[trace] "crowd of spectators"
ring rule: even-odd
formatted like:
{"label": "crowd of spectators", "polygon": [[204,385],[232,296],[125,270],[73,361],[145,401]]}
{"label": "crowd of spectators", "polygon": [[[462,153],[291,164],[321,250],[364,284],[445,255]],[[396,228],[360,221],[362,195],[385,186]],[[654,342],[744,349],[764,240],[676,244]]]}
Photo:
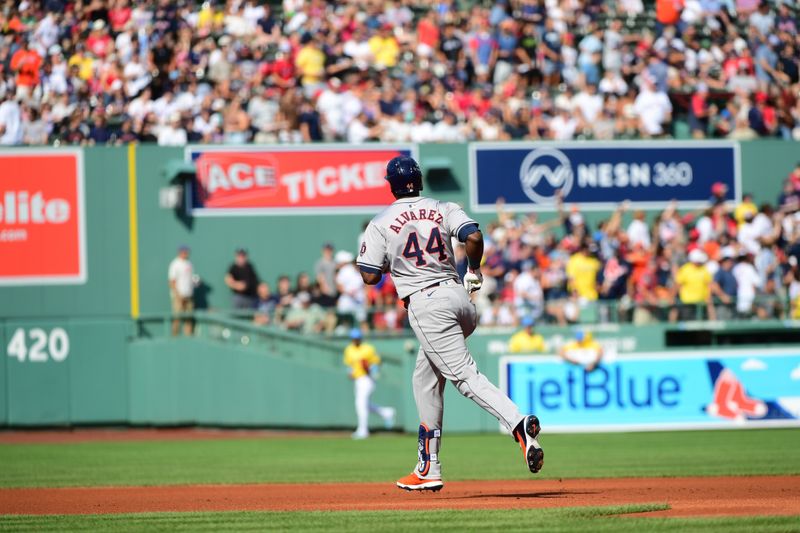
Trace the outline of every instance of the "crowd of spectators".
{"label": "crowd of spectators", "polygon": [[[321,254],[310,271],[301,271],[292,277],[282,273],[273,285],[259,275],[246,250],[242,248],[236,250],[233,261],[223,279],[231,292],[231,307],[237,316],[252,320],[257,325],[270,325],[305,333],[328,333],[349,331],[353,328],[384,330],[397,330],[405,327],[405,310],[400,306],[390,275],[378,285],[370,288],[365,285],[355,263],[355,256],[347,250],[334,251],[332,244],[327,243],[322,246]],[[170,275],[174,313],[193,310],[193,305],[186,309],[179,306],[183,301],[175,289],[181,276],[172,272],[180,267],[170,265]],[[178,257],[188,258],[188,249],[181,246]],[[192,274],[190,266],[185,276],[190,281]],[[172,332],[177,335],[177,321]]]}
{"label": "crowd of spectators", "polygon": [[112,144],[136,141],[178,146],[187,142],[227,143],[408,141],[421,142],[478,140],[660,137],[674,135],[680,117],[694,136],[745,138],[765,136],[800,139],[797,7],[785,0],[636,0],[356,1],[286,0],[277,5],[254,0],[205,1],[177,0],[6,0],[0,4],[0,144]]}
{"label": "crowd of spectators", "polygon": [[679,211],[674,202],[648,221],[647,213],[631,210],[624,204],[597,225],[588,224],[577,206],[567,209],[560,205],[559,216],[548,222],[540,222],[535,214],[519,217],[505,211],[501,201],[498,205],[498,219],[487,227],[485,262],[482,268],[485,281],[477,301],[482,326],[513,326],[526,317],[562,325],[580,323],[615,322],[647,323],[660,321],[800,318],[800,162],[787,179],[777,203],[756,205],[747,193],[739,204],[723,201],[727,192],[723,184],[716,184],[707,208],[691,212]]}
{"label": "crowd of spectators", "polygon": [[[482,267],[484,286],[473,297],[482,327],[515,327],[521,324],[546,323],[561,325],[607,323],[644,323],[701,320],[800,319],[800,161],[784,182],[783,190],[776,202],[756,205],[748,193],[737,203],[726,201],[728,191],[722,183],[714,184],[707,207],[693,211],[680,210],[674,201],[658,214],[632,210],[625,203],[603,220],[589,222],[577,205],[565,206],[558,202],[558,214],[544,222],[534,213],[523,215],[509,213],[499,201],[496,219],[484,227],[485,251]],[[377,286],[365,286],[355,265],[353,253],[325,244],[314,267],[291,276],[281,275],[274,287],[259,278],[241,250],[225,279],[233,294],[234,307],[247,312],[257,324],[268,324],[308,333],[331,333],[357,327],[387,332],[407,328],[407,314],[388,273]],[[462,278],[467,268],[463,245],[453,242],[458,273]]]}

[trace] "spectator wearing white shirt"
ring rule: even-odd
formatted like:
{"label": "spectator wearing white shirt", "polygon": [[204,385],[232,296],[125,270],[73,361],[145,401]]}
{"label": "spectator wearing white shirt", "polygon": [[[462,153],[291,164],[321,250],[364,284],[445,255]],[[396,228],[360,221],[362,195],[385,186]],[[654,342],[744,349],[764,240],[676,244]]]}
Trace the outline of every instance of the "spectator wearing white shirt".
{"label": "spectator wearing white shirt", "polygon": [[753,213],[745,213],[744,218],[744,222],[739,228],[736,237],[744,250],[751,254],[757,254],[761,248],[761,239],[764,235],[764,227],[761,223],[757,223]]}
{"label": "spectator wearing white shirt", "polygon": [[60,45],[53,45],[48,52],[50,59],[50,71],[42,76],[41,85],[42,83],[42,93],[45,98],[67,93],[69,88],[67,82],[67,64],[63,57]]}
{"label": "spectator wearing white shirt", "polygon": [[501,115],[495,110],[491,110],[482,118],[475,119],[475,129],[479,140],[488,141],[494,141],[501,140],[504,136],[503,124],[501,122]]}
{"label": "spectator wearing white shirt", "polygon": [[213,113],[209,107],[203,107],[200,112],[200,114],[195,117],[192,125],[192,129],[195,134],[199,134],[203,142],[213,142],[215,133],[221,133],[222,117],[217,113]]}
{"label": "spectator wearing white shirt", "polygon": [[169,123],[159,128],[157,137],[159,146],[182,146],[187,143],[188,137],[186,130],[181,126],[181,116],[177,113],[173,113],[169,119]]}
{"label": "spectator wearing white shirt", "polygon": [[21,109],[17,101],[10,96],[6,96],[5,100],[0,105],[0,145],[16,145],[21,143],[23,139],[23,133]]}
{"label": "spectator wearing white shirt", "polygon": [[601,113],[603,106],[603,98],[597,92],[597,87],[592,84],[586,84],[582,91],[578,92],[573,99],[573,109],[577,110],[585,124],[590,124],[594,122]]}
{"label": "spectator wearing white shirt", "polygon": [[634,213],[634,218],[629,225],[627,229],[627,235],[630,242],[631,246],[640,245],[646,250],[650,249],[651,245],[651,239],[649,227],[645,221],[646,216],[644,211],[639,210]]}
{"label": "spectator wearing white shirt", "polygon": [[195,80],[191,80],[189,84],[176,96],[174,103],[174,109],[180,112],[184,112],[191,113],[191,115],[196,115],[199,111],[202,98],[199,93],[197,83]]}
{"label": "spectator wearing white shirt", "polygon": [[[247,113],[253,126],[258,130],[254,138],[254,142],[258,143],[269,142],[275,142],[277,139],[276,131],[280,125],[279,120],[280,106],[276,97],[277,89],[271,86],[266,85],[261,93],[257,94],[250,99],[247,106]],[[327,125],[328,121],[327,116],[323,122]],[[219,126],[218,122],[215,126]]]}
{"label": "spectator wearing white shirt", "polygon": [[145,88],[140,95],[132,100],[128,106],[127,114],[135,120],[143,120],[147,114],[153,111],[153,102],[151,98],[151,91],[149,88]]}
{"label": "spectator wearing white shirt", "polygon": [[366,295],[365,286],[361,275],[354,265],[354,255],[348,251],[340,250],[335,254],[334,259],[337,265],[338,270],[335,279],[338,291],[340,295],[337,304],[337,313],[344,314],[352,315],[359,324],[366,322]]}
{"label": "spectator wearing white shirt", "polygon": [[752,212],[745,213],[744,222],[739,228],[737,235],[737,239],[740,245],[749,253],[754,255],[758,254],[762,247],[762,243],[761,239],[770,235],[773,229],[773,225],[769,216],[762,212],[759,213],[754,216]]}
{"label": "spectator wearing white shirt", "polygon": [[429,122],[422,119],[422,115],[418,114],[410,125],[409,134],[409,140],[412,142],[428,142],[431,140],[433,132],[433,125]]}
{"label": "spectator wearing white shirt", "polygon": [[544,297],[542,288],[538,278],[538,270],[532,262],[530,265],[526,266],[520,274],[513,280],[514,300],[518,315],[523,316],[529,316],[537,320],[542,315],[544,308]]}
{"label": "spectator wearing white shirt", "polygon": [[[186,313],[192,313],[194,309],[193,295],[196,282],[192,264],[189,259],[190,249],[186,246],[180,246],[176,257],[171,262],[168,269],[168,282],[170,290],[171,305],[173,314]],[[193,334],[193,322],[191,318],[184,318],[184,334],[188,336]],[[172,335],[177,337],[182,319],[179,317],[172,320]]]}
{"label": "spectator wearing white shirt", "polygon": [[249,27],[250,33],[254,33],[256,31],[259,21],[263,18],[267,16],[266,8],[258,2],[254,2],[253,0],[248,0],[245,4],[242,14]]}
{"label": "spectator wearing white shirt", "polygon": [[642,0],[620,0],[617,5],[617,9],[631,17],[642,14],[644,11],[644,5]]}
{"label": "spectator wearing white shirt", "polygon": [[622,34],[622,19],[615,19],[610,22],[610,27],[603,33],[603,55],[602,59],[603,67],[606,72],[618,73],[622,67],[622,54],[621,49],[625,39]]}
{"label": "spectator wearing white shirt", "polygon": [[766,37],[770,35],[775,25],[775,18],[768,2],[762,0],[759,4],[758,9],[749,16],[749,26],[756,29],[762,36]]}
{"label": "spectator wearing white shirt", "polygon": [[736,305],[737,313],[743,318],[752,316],[755,299],[758,291],[762,289],[762,278],[758,273],[753,263],[753,256],[747,252],[740,254],[739,261],[733,269],[733,275],[737,282],[737,298]]}
{"label": "spectator wearing white shirt", "polygon": [[360,70],[365,70],[369,67],[373,60],[373,54],[365,33],[361,27],[357,27],[353,34],[351,39],[346,42],[343,49],[344,54],[352,58],[357,66]]}
{"label": "spectator wearing white shirt", "polygon": [[58,42],[58,38],[60,30],[56,21],[54,13],[48,13],[38,23],[34,32],[34,41],[33,46],[40,55],[44,56],[45,52]]}
{"label": "spectator wearing white shirt", "polygon": [[358,144],[372,140],[377,140],[381,130],[380,125],[373,125],[369,124],[366,114],[362,112],[352,121],[350,123],[347,128],[347,141],[352,144]]}
{"label": "spectator wearing white shirt", "polygon": [[558,114],[552,118],[549,124],[549,131],[552,139],[557,140],[572,140],[578,125],[574,117],[570,116],[569,110],[563,107],[558,107]]}
{"label": "spectator wearing white shirt", "polygon": [[613,94],[620,96],[625,95],[629,89],[627,84],[619,73],[611,70],[606,70],[604,76],[601,80],[598,88],[600,93],[604,95]]}
{"label": "spectator wearing white shirt", "polygon": [[131,31],[122,31],[115,37],[115,50],[120,59],[121,63],[126,65],[132,60],[136,54],[133,45],[134,41],[133,36]]}
{"label": "spectator wearing white shirt", "polygon": [[329,80],[326,88],[322,90],[316,101],[316,107],[322,116],[325,130],[328,137],[334,139],[340,139],[344,137],[347,129],[347,123],[345,123],[345,111],[343,107],[345,99],[342,88],[342,81],[338,78],[334,77]]}
{"label": "spectator wearing white shirt", "polygon": [[162,96],[153,102],[152,111],[161,121],[165,121],[170,117],[178,110],[175,103],[174,94],[170,91],[165,91]]}
{"label": "spectator wearing white shirt", "polygon": [[643,76],[641,89],[634,102],[634,110],[640,122],[641,132],[646,136],[659,136],[663,134],[664,130],[663,126],[671,120],[672,106],[666,93],[657,91],[653,79],[648,76]]}
{"label": "spectator wearing white shirt", "polygon": [[[148,71],[146,66],[142,63],[137,54],[133,54],[129,61],[125,63],[125,67],[122,71],[122,75],[125,79],[125,93],[130,97],[138,94],[149,85],[152,79]],[[148,93],[148,101],[150,96],[150,89],[146,89]],[[134,100],[131,105],[136,101]]]}
{"label": "spectator wearing white shirt", "polygon": [[431,139],[433,142],[454,143],[466,141],[466,135],[465,135],[462,127],[457,124],[456,118],[453,114],[448,112],[444,115],[443,119],[434,125]]}

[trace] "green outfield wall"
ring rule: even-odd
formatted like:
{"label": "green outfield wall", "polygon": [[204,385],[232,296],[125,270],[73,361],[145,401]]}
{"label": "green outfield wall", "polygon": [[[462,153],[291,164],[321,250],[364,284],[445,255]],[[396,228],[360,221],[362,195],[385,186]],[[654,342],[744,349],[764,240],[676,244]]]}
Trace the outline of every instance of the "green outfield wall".
{"label": "green outfield wall", "polygon": [[[240,246],[248,248],[252,261],[264,279],[273,283],[279,275],[312,270],[323,243],[330,242],[337,248],[355,251],[362,225],[370,216],[362,214],[187,217],[174,210],[159,207],[159,192],[175,179],[175,164],[184,161],[183,149],[141,145],[134,150],[124,147],[83,148],[88,277],[84,285],[0,286],[0,318],[71,316],[129,316],[131,308],[131,235],[135,233],[138,245],[138,296],[140,313],[158,313],[170,310],[165,271],[180,244],[192,247],[192,261],[203,282],[200,299],[204,306],[223,309],[230,307],[230,295],[223,282],[224,274],[231,262],[234,249]],[[741,142],[742,189],[753,193],[757,202],[775,202],[784,179],[800,157],[800,144],[780,141]],[[423,168],[430,168],[425,177],[426,192],[469,207],[469,171],[466,145],[419,145],[419,156]],[[135,166],[136,226],[131,228],[129,186],[132,158]],[[486,224],[492,215],[478,214],[475,218]],[[587,213],[589,220],[600,219],[608,214]],[[543,219],[553,215],[544,212]]]}
{"label": "green outfield wall", "polygon": [[[191,425],[309,428],[350,428],[354,426],[353,389],[341,360],[346,339],[310,337],[259,327],[223,316],[200,313],[194,338],[170,337],[168,316],[156,316],[139,320],[91,318],[4,320],[0,326],[0,339],[8,352],[0,364],[0,381],[4,387],[0,400],[0,424],[12,426],[125,425]],[[748,325],[698,324],[640,326],[612,325],[590,327],[609,355],[678,350],[667,345],[668,334],[697,331],[716,334],[722,340],[715,345],[689,348],[701,356],[727,346],[726,335],[748,331],[757,339],[764,332],[797,330],[795,324],[767,323]],[[398,427],[413,432],[418,422],[410,383],[418,346],[412,335],[369,337],[384,360],[374,401],[398,408]],[[447,385],[445,425],[452,432],[497,430],[497,421]],[[507,343],[513,330],[484,331],[471,336],[468,343],[481,371],[494,383],[499,383],[500,357],[508,354]],[[570,330],[554,327],[540,328],[548,343],[547,353],[552,354],[571,336]]]}
{"label": "green outfield wall", "polygon": [[[77,284],[21,284],[0,286],[0,342],[6,352],[0,363],[0,424],[11,426],[97,424],[190,424],[313,427],[351,427],[354,423],[351,386],[339,361],[345,340],[319,340],[208,318],[193,339],[169,339],[162,318],[169,310],[166,270],[179,244],[190,245],[195,269],[204,281],[198,298],[199,307],[212,310],[230,308],[230,296],[222,281],[236,247],[247,247],[261,277],[272,283],[281,274],[295,275],[302,270],[311,271],[324,241],[355,252],[357,237],[368,214],[237,216],[193,217],[158,204],[164,188],[181,179],[180,168],[185,170],[184,149],[140,146],[82,148],[86,259],[86,282]],[[741,143],[742,190],[754,193],[757,202],[775,202],[783,180],[800,158],[800,144],[775,141]],[[469,162],[466,145],[418,145],[427,194],[469,206]],[[417,423],[409,381],[417,344],[409,337],[374,339],[387,362],[375,400],[397,406],[403,428],[413,430]],[[620,353],[666,349],[667,327],[657,325],[637,328],[612,325],[599,327],[594,333]],[[448,392],[446,422],[449,430],[493,430],[497,423],[452,390]],[[498,380],[498,359],[511,331],[475,335],[469,343],[483,372],[492,380]],[[571,335],[571,331],[555,328],[542,330],[554,347]],[[41,250],[41,262],[56,251]],[[484,224],[492,215],[482,214],[475,217]],[[136,318],[156,315],[152,324]],[[774,324],[778,328],[794,329],[794,325]],[[606,215],[592,212],[590,220]]]}

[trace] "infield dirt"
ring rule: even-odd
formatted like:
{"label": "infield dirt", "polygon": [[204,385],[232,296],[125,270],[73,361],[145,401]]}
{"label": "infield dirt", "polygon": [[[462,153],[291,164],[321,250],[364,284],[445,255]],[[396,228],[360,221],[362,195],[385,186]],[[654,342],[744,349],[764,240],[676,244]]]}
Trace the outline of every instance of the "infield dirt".
{"label": "infield dirt", "polygon": [[446,483],[444,490],[438,493],[409,493],[396,488],[389,483],[211,485],[185,485],[142,487],[64,488],[25,488],[0,490],[0,514],[93,514],[182,511],[250,511],[484,509],[599,506],[644,503],[668,503],[670,510],[647,514],[655,516],[770,515],[800,515],[800,476],[754,476],[746,477],[638,478],[492,481],[458,481]]}

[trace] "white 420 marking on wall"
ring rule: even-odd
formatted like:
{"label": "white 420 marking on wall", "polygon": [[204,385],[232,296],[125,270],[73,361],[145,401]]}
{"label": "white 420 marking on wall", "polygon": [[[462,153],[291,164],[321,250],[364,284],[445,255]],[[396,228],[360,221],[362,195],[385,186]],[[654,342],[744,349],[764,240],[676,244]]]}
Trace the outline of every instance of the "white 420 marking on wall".
{"label": "white 420 marking on wall", "polygon": [[47,362],[48,358],[58,362],[64,361],[69,353],[69,338],[65,330],[57,327],[48,332],[40,328],[32,328],[26,332],[24,328],[16,328],[7,346],[7,356],[16,358],[20,362],[28,361],[33,362]]}

